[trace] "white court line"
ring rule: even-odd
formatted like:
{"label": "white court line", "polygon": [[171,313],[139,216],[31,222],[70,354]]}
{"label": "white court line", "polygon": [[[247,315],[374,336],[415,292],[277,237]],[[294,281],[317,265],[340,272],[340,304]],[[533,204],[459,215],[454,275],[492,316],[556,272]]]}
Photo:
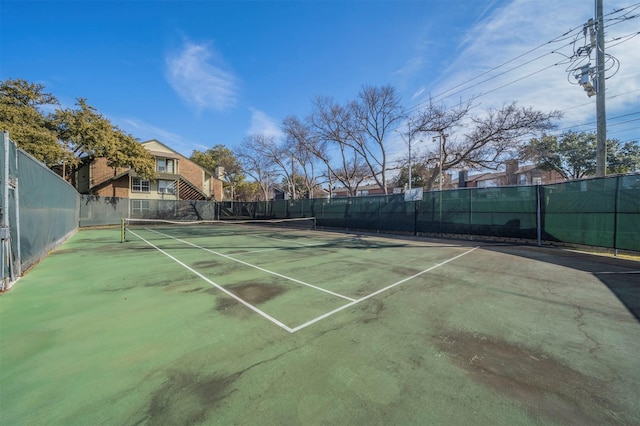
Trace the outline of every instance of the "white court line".
{"label": "white court line", "polygon": [[242,264],[259,270],[297,283],[332,295],[344,299],[351,301],[354,301],[355,299],[342,295],[320,287],[296,279],[252,264],[215,251],[172,236],[164,233],[146,228],[150,231],[162,235],[180,242],[216,255]]}
{"label": "white court line", "polygon": [[304,243],[296,241],[281,239],[270,237],[263,236],[262,238],[269,239],[281,242],[285,242],[291,244],[295,244],[305,246],[315,246],[325,244],[327,243]]}
{"label": "white court line", "polygon": [[454,257],[444,261],[424,270],[374,292],[352,302],[342,306],[311,320],[291,329],[291,333],[294,333],[328,317],[334,315],[334,314],[370,298],[408,281],[443,265],[459,258],[479,248],[479,245],[469,250]]}
{"label": "white court line", "polygon": [[[292,328],[279,321],[225,289],[208,278],[179,260],[132,231],[128,231],[146,243],[159,251],[221,291],[244,305],[264,318],[290,333],[294,333],[331,316],[341,311],[386,291],[401,284],[444,265],[465,255],[479,248],[479,245],[473,248],[424,270],[385,287],[361,298],[356,300],[350,298],[351,302],[306,322],[296,327]],[[151,231],[165,236],[161,232],[151,230]],[[192,244],[187,242],[187,244],[198,247]],[[237,259],[230,258],[232,261]]]}
{"label": "white court line", "polygon": [[[330,247],[336,244],[332,241],[321,242],[315,243],[303,243],[295,241],[280,239],[272,237],[268,237],[260,236],[261,238],[270,239],[282,242],[291,243],[308,247],[328,246]],[[285,250],[290,249],[290,247],[275,247],[271,248],[262,249],[233,253],[234,256],[250,254],[266,252],[270,251]],[[437,245],[417,244],[411,244],[410,247],[425,247],[429,248],[438,247]],[[366,237],[352,237],[350,238],[343,238],[343,241],[358,241]]]}
{"label": "white court line", "polygon": [[[275,247],[271,248],[263,249],[249,251],[245,251],[236,253],[233,253],[234,256],[266,252],[270,251],[287,250],[292,248],[290,247]],[[306,247],[310,247],[317,246],[327,245],[327,243],[305,244],[299,243],[295,243],[301,245],[302,245]],[[273,238],[269,238],[277,241],[288,242],[285,240],[281,240]],[[270,237],[265,237],[268,238]]]}
{"label": "white court line", "polygon": [[[333,241],[329,241],[314,243],[304,243],[296,241],[281,239],[272,237],[262,236],[257,236],[260,238],[269,239],[277,241],[291,244],[295,244],[307,247],[330,246],[336,245]],[[233,253],[234,256],[258,253],[266,252],[270,251],[285,250],[290,249],[290,247],[273,247],[275,248],[270,248]],[[351,237],[341,239],[344,241],[358,241],[367,238],[366,236],[360,236],[358,237]],[[412,247],[438,247],[433,245],[419,244],[411,244]]]}
{"label": "white court line", "polygon": [[267,314],[219,285],[181,261],[134,232],[130,230],[129,232],[160,252],[173,260],[208,283],[234,299],[250,309],[288,332],[293,333],[293,329]]}
{"label": "white court line", "polygon": [[269,251],[273,251],[282,250],[286,248],[279,247],[275,247],[275,248],[262,249],[258,250],[246,251],[235,253],[233,253],[234,256],[250,254],[267,252]]}

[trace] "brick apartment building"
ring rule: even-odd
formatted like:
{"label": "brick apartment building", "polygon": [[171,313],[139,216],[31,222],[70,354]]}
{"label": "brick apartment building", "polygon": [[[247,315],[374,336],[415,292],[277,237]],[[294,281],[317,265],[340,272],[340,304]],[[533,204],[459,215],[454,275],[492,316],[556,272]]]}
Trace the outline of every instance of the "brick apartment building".
{"label": "brick apartment building", "polygon": [[76,173],[73,180],[77,190],[81,193],[109,197],[117,197],[146,200],[222,200],[223,194],[223,181],[215,177],[212,172],[201,167],[157,140],[150,140],[140,144],[154,156],[155,162],[156,177],[152,180],[142,179],[131,168],[120,168],[108,167],[106,158],[97,158],[90,162],[83,164]]}
{"label": "brick apartment building", "polygon": [[[449,174],[444,174],[443,185],[443,189],[447,189],[469,187],[476,187],[480,188],[489,187],[515,186],[522,185],[540,185],[564,182],[564,177],[556,171],[550,170],[543,170],[534,165],[530,165],[520,166],[518,160],[510,160],[505,163],[505,171],[499,172],[490,172],[470,175],[465,171],[459,172],[457,181]],[[364,185],[359,187],[356,196],[379,195],[384,194],[384,191],[377,185]],[[349,196],[349,191],[345,188],[334,188],[332,191],[332,198],[345,197]],[[397,188],[388,187],[388,194],[395,194],[404,192],[404,188]],[[432,190],[438,190],[437,184]]]}
{"label": "brick apartment building", "polygon": [[506,168],[504,172],[486,173],[468,176],[464,173],[458,181],[458,187],[462,181],[465,187],[495,187],[506,186],[529,185],[540,185],[564,182],[564,177],[556,171],[550,170],[542,170],[534,165],[519,166],[518,160],[510,160],[506,162]]}

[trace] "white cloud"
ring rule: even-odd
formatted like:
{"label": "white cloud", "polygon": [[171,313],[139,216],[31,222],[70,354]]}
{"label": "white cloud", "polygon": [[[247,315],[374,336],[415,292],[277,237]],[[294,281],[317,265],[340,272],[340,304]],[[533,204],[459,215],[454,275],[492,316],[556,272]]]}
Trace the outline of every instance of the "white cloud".
{"label": "white cloud", "polygon": [[424,86],[422,86],[412,95],[411,99],[414,100],[424,93],[426,91],[426,87]]}
{"label": "white cloud", "polygon": [[230,72],[224,70],[217,54],[209,43],[197,44],[186,40],[179,50],[166,54],[166,77],[168,82],[178,94],[186,103],[194,106],[199,109],[211,109],[221,111],[234,107],[237,103],[237,78]]}
{"label": "white cloud", "polygon": [[[595,97],[589,98],[576,81],[568,70],[571,66],[563,55],[572,56],[574,46],[570,43],[577,38],[575,48],[585,45],[582,33],[582,26],[594,13],[592,5],[585,3],[581,5],[555,0],[513,0],[479,21],[468,31],[459,56],[450,66],[441,73],[442,77],[430,87],[431,95],[450,104],[476,96],[484,108],[497,107],[516,100],[520,106],[528,106],[545,111],[554,110],[564,111],[565,117],[559,125],[563,128],[595,121]],[[620,60],[621,66],[617,74],[612,76],[613,70],[607,72],[607,115],[611,117],[640,102],[640,91],[632,92],[640,88],[640,75],[637,71],[640,67],[640,36],[614,47],[613,38],[637,32],[637,18],[620,23],[613,21],[605,23],[606,44],[613,46],[606,51]],[[608,7],[605,14],[632,4],[632,0],[625,0]],[[577,28],[570,37],[559,37],[572,28]],[[590,128],[577,128],[586,131],[595,129],[595,124]],[[521,58],[502,66],[506,62],[523,55]],[[561,40],[553,43],[546,43],[557,38]],[[550,53],[555,50],[563,54]],[[595,55],[591,64],[595,66]]]}
{"label": "white cloud", "polygon": [[282,132],[276,120],[273,119],[263,112],[254,108],[251,109],[252,114],[251,121],[251,125],[247,133],[250,134],[263,134],[267,136],[271,136],[277,139],[283,136]]}
{"label": "white cloud", "polygon": [[161,128],[133,118],[125,118],[118,121],[122,123],[122,127],[126,132],[131,133],[138,137],[143,141],[155,139],[161,142],[176,151],[187,157],[191,156],[193,149],[205,150],[209,148],[186,139],[181,136]]}
{"label": "white cloud", "polygon": [[422,46],[419,46],[416,50],[415,55],[406,61],[401,68],[391,73],[391,75],[398,76],[405,78],[408,78],[422,71],[427,61],[427,56]]}

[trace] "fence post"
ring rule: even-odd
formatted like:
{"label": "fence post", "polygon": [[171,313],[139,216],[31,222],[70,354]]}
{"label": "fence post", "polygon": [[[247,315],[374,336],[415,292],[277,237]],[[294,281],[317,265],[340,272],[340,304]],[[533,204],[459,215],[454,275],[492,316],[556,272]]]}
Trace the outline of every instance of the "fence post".
{"label": "fence post", "polygon": [[473,240],[473,229],[472,202],[472,198],[474,193],[474,189],[469,189],[467,190],[468,194],[468,221],[469,225],[468,232],[470,236],[470,240]]}
{"label": "fence post", "polygon": [[418,224],[418,202],[419,201],[415,200],[411,203],[413,203],[413,223],[414,235],[418,236],[417,222]]}
{"label": "fence post", "polygon": [[539,183],[536,187],[536,217],[537,239],[537,246],[541,246],[541,235],[542,231],[541,212],[541,186]]}
{"label": "fence post", "polygon": [[614,256],[618,255],[617,239],[618,229],[618,203],[619,205],[620,180],[621,176],[617,174],[616,178],[614,200],[614,206],[613,229],[613,242]]}
{"label": "fence post", "polygon": [[[2,180],[3,192],[2,209],[2,222],[0,230],[1,250],[1,263],[2,277],[1,289],[4,290],[11,286],[15,279],[14,270],[14,259],[13,259],[11,230],[9,200],[9,191],[12,189],[17,190],[17,187],[12,187],[10,179],[10,165],[9,161],[10,147],[11,143],[9,137],[9,132],[5,130],[3,133],[3,148],[2,163],[3,175]],[[18,217],[18,200],[14,198],[15,215],[14,224]],[[21,270],[21,257],[17,258],[18,269]],[[19,247],[19,240],[16,241]],[[16,156],[17,154],[17,146],[16,148]]]}
{"label": "fence post", "polygon": [[3,147],[4,151],[2,167],[3,169],[2,186],[3,184],[2,221],[2,227],[9,227],[9,190],[9,151],[9,133],[5,130],[3,133]]}
{"label": "fence post", "polygon": [[[9,152],[9,142],[8,131],[3,131],[3,144],[2,167],[3,172],[2,177],[2,193],[3,197],[2,204],[2,223],[0,229],[1,252],[0,255],[0,267],[2,275],[1,279],[0,288],[3,291],[11,285],[12,277],[7,276],[7,270],[11,261],[11,247],[10,242],[9,219],[8,215],[9,211],[8,205],[9,199],[8,193],[9,189],[8,181],[9,175],[9,166],[8,162]],[[8,262],[5,266],[5,258]]]}

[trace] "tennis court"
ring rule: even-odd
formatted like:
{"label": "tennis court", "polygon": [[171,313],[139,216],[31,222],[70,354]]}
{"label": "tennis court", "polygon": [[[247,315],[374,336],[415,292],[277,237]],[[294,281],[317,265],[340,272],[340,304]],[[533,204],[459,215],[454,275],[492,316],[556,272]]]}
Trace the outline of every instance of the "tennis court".
{"label": "tennis court", "polygon": [[1,296],[1,424],[568,424],[640,424],[639,378],[640,374],[640,262],[551,248],[350,233],[244,224],[192,225],[141,223],[127,228],[126,242],[119,242],[118,229],[83,229],[29,272],[11,291]]}
{"label": "tennis court", "polygon": [[[429,272],[474,250],[474,248],[446,246],[421,242],[377,240],[355,235],[308,231],[278,227],[268,230],[258,222],[244,223],[219,222],[216,226],[201,224],[186,230],[184,225],[169,227],[145,227],[129,231],[129,235],[156,249],[170,260],[274,324],[290,332],[296,332],[321,320]],[[306,220],[276,221],[275,224],[305,224]]]}

